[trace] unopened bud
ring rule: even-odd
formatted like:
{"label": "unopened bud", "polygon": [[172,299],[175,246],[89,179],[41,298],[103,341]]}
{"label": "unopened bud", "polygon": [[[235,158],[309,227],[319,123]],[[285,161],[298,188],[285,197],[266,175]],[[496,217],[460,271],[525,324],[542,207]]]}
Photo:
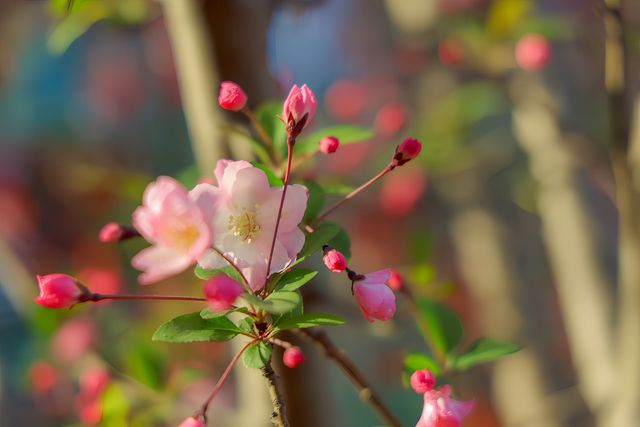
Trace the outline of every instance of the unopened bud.
{"label": "unopened bud", "polygon": [[387,281],[387,285],[392,289],[395,291],[401,291],[404,287],[404,280],[402,276],[395,270],[392,269],[391,272],[389,280]]}
{"label": "unopened bud", "polygon": [[198,419],[194,417],[190,417],[181,422],[182,423],[178,426],[181,427],[206,427],[205,423],[199,419]]}
{"label": "unopened bud", "polygon": [[321,139],[319,145],[319,149],[322,153],[327,154],[332,154],[338,150],[340,144],[338,138],[332,136],[328,136]]}
{"label": "unopened bud", "polygon": [[433,390],[436,384],[436,379],[432,372],[426,369],[418,370],[413,373],[410,378],[410,383],[415,392],[419,394],[423,394],[429,391]]}
{"label": "unopened bud", "polygon": [[303,351],[298,347],[291,347],[286,349],[283,355],[283,364],[290,368],[294,368],[298,366],[304,362],[305,357]]}
{"label": "unopened bud", "polygon": [[85,297],[88,290],[78,283],[73,277],[63,274],[57,274],[39,275],[37,277],[40,294],[34,300],[37,304],[50,308],[65,308],[70,307],[77,303],[85,301]]}
{"label": "unopened bud", "polygon": [[401,143],[397,147],[395,152],[394,159],[397,163],[400,166],[417,157],[421,150],[422,144],[418,140],[414,138],[408,137]]}
{"label": "unopened bud", "polygon": [[247,100],[247,96],[241,87],[237,83],[230,81],[225,81],[221,83],[218,99],[219,105],[224,109],[234,111],[242,110],[246,106]]}
{"label": "unopened bud", "polygon": [[323,261],[326,267],[332,272],[337,273],[341,273],[346,269],[347,265],[346,259],[344,255],[339,251],[328,246],[323,247],[324,252]]}
{"label": "unopened bud", "polygon": [[139,237],[140,235],[137,231],[131,227],[121,224],[115,222],[111,222],[103,226],[99,233],[99,240],[104,243],[117,243],[135,237]]}
{"label": "unopened bud", "polygon": [[209,307],[214,311],[223,311],[233,308],[234,301],[244,292],[241,284],[229,277],[221,273],[204,283],[204,292],[206,296]]}

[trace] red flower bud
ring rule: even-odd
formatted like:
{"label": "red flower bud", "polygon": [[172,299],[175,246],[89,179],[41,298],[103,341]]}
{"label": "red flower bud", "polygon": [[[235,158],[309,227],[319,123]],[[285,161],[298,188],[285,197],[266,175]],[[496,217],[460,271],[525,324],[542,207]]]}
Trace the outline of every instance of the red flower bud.
{"label": "red flower bud", "polygon": [[421,394],[425,393],[433,389],[436,384],[436,380],[434,376],[429,370],[425,369],[423,370],[418,370],[413,373],[410,378],[410,383],[415,392]]}
{"label": "red flower bud", "polygon": [[219,105],[224,109],[234,111],[242,110],[246,106],[247,100],[247,96],[241,87],[233,81],[225,81],[221,83],[218,99]]}
{"label": "red flower bud", "polygon": [[530,71],[537,71],[543,69],[548,63],[551,53],[550,45],[546,38],[537,34],[530,34],[522,37],[517,43],[515,51],[516,62],[522,69]]}
{"label": "red flower bud", "polygon": [[394,158],[399,166],[400,166],[413,159],[417,157],[421,150],[422,144],[418,140],[414,138],[408,137],[401,143],[397,146],[395,153]]}
{"label": "red flower bud", "polygon": [[327,154],[335,153],[338,149],[340,144],[338,138],[332,136],[328,136],[321,139],[319,145],[319,149],[322,153]]}
{"label": "red flower bud", "polygon": [[392,269],[391,272],[389,280],[387,281],[387,285],[392,289],[395,291],[399,291],[403,289],[404,285],[404,280],[403,278],[397,271]]}
{"label": "red flower bud", "polygon": [[190,417],[181,422],[182,423],[178,426],[181,427],[206,427],[206,425],[199,419],[194,418],[196,417]]}
{"label": "red flower bud", "polygon": [[294,368],[298,366],[303,363],[305,358],[302,350],[298,347],[291,347],[286,349],[283,355],[283,361],[284,365],[290,368]]}
{"label": "red flower bud", "polygon": [[214,311],[223,311],[233,308],[233,304],[238,297],[243,293],[243,288],[238,282],[223,274],[220,274],[205,282],[204,287],[204,291],[210,308]]}
{"label": "red flower bud", "polygon": [[38,284],[40,289],[40,295],[33,300],[44,307],[53,308],[65,308],[70,307],[81,301],[84,292],[80,285],[74,278],[64,274],[50,274],[43,276],[37,275]]}
{"label": "red flower bud", "polygon": [[336,273],[340,273],[344,271],[347,265],[345,256],[340,252],[338,250],[327,247],[324,254],[323,259],[324,264],[330,271]]}

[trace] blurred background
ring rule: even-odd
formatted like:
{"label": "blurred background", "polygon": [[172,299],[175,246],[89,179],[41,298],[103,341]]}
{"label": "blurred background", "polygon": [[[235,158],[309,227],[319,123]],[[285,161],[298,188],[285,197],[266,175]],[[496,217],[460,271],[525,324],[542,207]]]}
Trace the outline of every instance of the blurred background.
{"label": "blurred background", "polygon": [[[230,359],[229,344],[171,345],[149,341],[154,329],[168,317],[199,309],[191,303],[105,303],[66,311],[48,310],[31,302],[38,292],[34,275],[61,271],[78,277],[100,293],[142,293],[128,260],[144,243],[100,244],[96,235],[109,220],[128,223],[147,183],[162,173],[191,184],[210,174],[218,157],[250,158],[248,144],[229,129],[249,126],[243,116],[223,113],[215,101],[220,80],[235,80],[246,90],[252,108],[267,100],[282,100],[293,83],[309,85],[319,98],[319,112],[314,127],[349,122],[374,129],[372,141],[341,148],[336,154],[315,159],[302,169],[299,178],[316,178],[337,194],[368,179],[387,163],[397,143],[410,134],[425,144],[420,158],[393,173],[334,217],[351,236],[351,262],[359,272],[395,266],[417,293],[446,302],[465,320],[465,345],[484,335],[517,342],[524,350],[494,364],[474,369],[455,382],[458,396],[476,401],[476,408],[465,425],[485,427],[638,426],[640,405],[640,319],[640,239],[636,234],[634,165],[638,163],[634,96],[639,87],[640,2],[623,1],[623,36],[615,1],[585,0],[163,0],[75,0],[70,11],[66,0],[1,0],[0,5],[0,426],[173,426],[193,412],[203,400]],[[306,305],[347,317],[349,324],[327,332],[353,357],[405,425],[415,425],[422,408],[421,398],[401,384],[404,354],[428,351],[402,302],[393,321],[369,324],[361,317],[344,279],[322,272],[304,297]],[[308,362],[295,370],[282,370],[292,426],[377,426],[380,422],[332,364],[292,336],[305,350]],[[262,379],[240,366],[212,405],[210,426],[266,426],[269,408]],[[202,282],[189,272],[154,286],[151,292],[200,295]],[[625,78],[616,80],[616,71],[626,70]]]}

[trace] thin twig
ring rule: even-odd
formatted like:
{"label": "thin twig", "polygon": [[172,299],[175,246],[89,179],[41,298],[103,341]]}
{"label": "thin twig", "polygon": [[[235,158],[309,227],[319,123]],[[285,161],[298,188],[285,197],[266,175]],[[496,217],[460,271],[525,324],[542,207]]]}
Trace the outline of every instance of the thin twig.
{"label": "thin twig", "polygon": [[204,302],[208,299],[200,297],[178,296],[158,295],[137,295],[115,294],[103,294],[95,293],[91,296],[90,300],[94,302],[105,300],[159,300],[182,301],[197,301]]}
{"label": "thin twig", "polygon": [[295,332],[312,341],[323,350],[326,356],[334,361],[356,389],[362,401],[370,405],[379,416],[380,418],[393,427],[403,427],[399,421],[387,407],[383,402],[364,376],[358,369],[356,365],[349,359],[347,355],[336,347],[325,332],[316,328],[311,329],[299,329]]}
{"label": "thin twig", "polygon": [[271,415],[271,420],[274,425],[278,427],[286,427],[290,426],[286,417],[284,400],[280,391],[277,377],[272,367],[270,359],[261,370],[263,375],[267,381],[269,392],[273,406],[273,411]]}
{"label": "thin twig", "polygon": [[254,113],[249,108],[245,106],[241,111],[243,113],[248,117],[253,127],[256,131],[265,145],[273,156],[273,142],[271,138],[266,131],[262,125],[257,119]]}

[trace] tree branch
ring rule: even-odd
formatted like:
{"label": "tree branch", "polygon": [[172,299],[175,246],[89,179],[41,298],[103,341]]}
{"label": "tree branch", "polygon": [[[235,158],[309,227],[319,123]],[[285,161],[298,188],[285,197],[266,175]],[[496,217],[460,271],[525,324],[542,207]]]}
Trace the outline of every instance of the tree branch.
{"label": "tree branch", "polygon": [[279,388],[278,379],[272,367],[270,359],[261,370],[264,377],[267,380],[269,392],[273,406],[273,411],[271,415],[271,420],[274,425],[278,427],[288,427],[289,425],[285,412],[285,403]]}

